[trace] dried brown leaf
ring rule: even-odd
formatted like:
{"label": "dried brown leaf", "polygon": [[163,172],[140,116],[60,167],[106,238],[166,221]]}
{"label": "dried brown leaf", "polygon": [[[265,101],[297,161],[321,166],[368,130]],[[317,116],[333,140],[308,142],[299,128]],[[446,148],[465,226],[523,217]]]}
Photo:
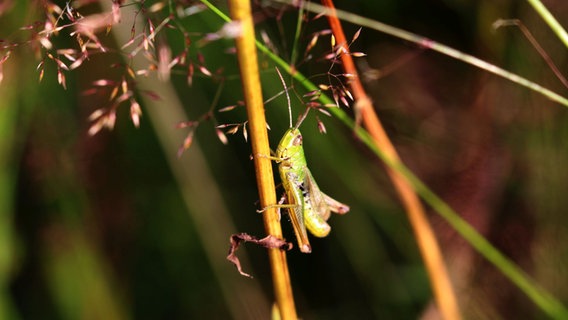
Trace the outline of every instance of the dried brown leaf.
{"label": "dried brown leaf", "polygon": [[242,242],[250,242],[261,246],[267,248],[272,249],[289,250],[293,247],[292,243],[287,242],[283,239],[280,239],[270,235],[264,238],[260,239],[245,233],[240,233],[231,235],[230,240],[230,246],[229,253],[226,259],[235,265],[239,273],[244,276],[252,278],[250,274],[246,273],[243,271],[239,260],[236,254],[237,249]]}

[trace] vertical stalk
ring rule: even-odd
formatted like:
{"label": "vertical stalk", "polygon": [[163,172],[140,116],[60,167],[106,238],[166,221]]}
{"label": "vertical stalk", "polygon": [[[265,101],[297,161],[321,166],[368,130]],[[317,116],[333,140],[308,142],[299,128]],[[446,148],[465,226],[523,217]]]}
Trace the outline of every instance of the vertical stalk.
{"label": "vertical stalk", "polygon": [[[434,293],[440,312],[444,319],[460,319],[459,307],[451,283],[439,246],[426,216],[422,205],[414,189],[400,173],[387,167],[387,172],[404,206],[415,235]],[[348,43],[345,36],[340,22],[336,14],[333,0],[322,0],[322,4],[330,10],[327,17],[337,44],[345,49],[341,57],[343,67],[345,72],[353,75],[350,85],[351,90],[355,98],[355,109],[357,124],[360,116],[365,127],[373,138],[374,143],[391,159],[395,162],[401,162],[400,157],[386,133],[373,107],[371,100],[367,95],[361,82],[352,57],[349,53]]]}
{"label": "vertical stalk", "polygon": [[[257,155],[269,155],[270,151],[258,67],[254,28],[249,0],[229,0],[231,18],[241,24],[242,33],[236,40],[237,53],[244,96],[249,122],[250,134],[261,207],[265,208],[276,203],[276,198],[271,159]],[[297,319],[288,269],[285,251],[278,249],[268,249],[276,301],[282,319]],[[271,208],[264,211],[263,216],[266,233],[282,239],[282,232],[277,213],[275,208]]]}

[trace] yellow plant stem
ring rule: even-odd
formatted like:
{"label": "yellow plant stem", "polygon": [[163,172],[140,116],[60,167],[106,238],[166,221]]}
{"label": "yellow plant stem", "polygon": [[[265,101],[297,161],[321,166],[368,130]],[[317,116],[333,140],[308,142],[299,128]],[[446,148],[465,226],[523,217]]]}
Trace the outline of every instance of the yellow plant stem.
{"label": "yellow plant stem", "polygon": [[[257,155],[269,155],[270,152],[258,66],[257,53],[255,43],[255,35],[249,0],[229,0],[230,11],[232,19],[240,23],[242,34],[236,38],[237,57],[239,64],[241,79],[246,107],[249,121],[250,135],[260,201],[261,207],[268,208],[263,214],[265,229],[268,234],[282,239],[282,232],[278,215],[275,208],[268,206],[276,204],[276,197],[271,160],[266,157],[261,157]],[[297,319],[285,251],[278,249],[268,249],[276,301],[282,320]]]}
{"label": "yellow plant stem", "polygon": [[[436,301],[443,318],[454,320],[460,319],[460,312],[447,270],[438,244],[417,194],[411,186],[400,173],[387,167],[387,172],[395,187],[404,206],[413,230],[430,279]],[[396,150],[384,130],[369,98],[366,93],[358,75],[352,57],[349,53],[348,43],[345,36],[340,22],[335,12],[333,0],[322,0],[322,4],[330,10],[327,17],[337,44],[345,49],[341,55],[342,64],[345,72],[354,76],[349,84],[356,101],[355,105],[356,121],[361,116],[363,124],[373,138],[374,143],[391,159],[396,162],[401,161]]]}

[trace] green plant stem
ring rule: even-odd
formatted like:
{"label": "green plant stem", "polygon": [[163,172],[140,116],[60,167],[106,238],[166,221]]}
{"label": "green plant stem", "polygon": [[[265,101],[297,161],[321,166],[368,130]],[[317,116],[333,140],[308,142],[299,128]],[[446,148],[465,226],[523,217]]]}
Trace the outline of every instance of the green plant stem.
{"label": "green plant stem", "polygon": [[540,0],[528,0],[529,3],[542,18],[549,26],[558,37],[564,44],[568,49],[568,34],[562,26],[555,18],[551,13],[544,5]]}
{"label": "green plant stem", "polygon": [[[276,204],[275,184],[273,178],[271,159],[258,155],[270,155],[270,150],[258,66],[257,51],[255,44],[255,33],[249,0],[228,0],[232,19],[241,23],[242,34],[235,39],[245,103],[249,121],[251,142],[260,201],[261,207],[268,208],[263,214],[265,229],[268,234],[282,239],[282,232],[278,215],[275,208],[268,206]],[[276,300],[281,318],[285,320],[297,319],[285,251],[274,248],[268,250]]]}

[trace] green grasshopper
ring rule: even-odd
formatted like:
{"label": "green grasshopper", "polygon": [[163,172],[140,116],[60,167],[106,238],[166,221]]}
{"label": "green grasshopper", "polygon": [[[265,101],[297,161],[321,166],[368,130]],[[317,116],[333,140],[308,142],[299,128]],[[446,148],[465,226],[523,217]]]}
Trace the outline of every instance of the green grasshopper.
{"label": "green grasshopper", "polygon": [[[281,208],[287,208],[301,253],[311,253],[311,248],[306,229],[316,237],[324,237],[328,235],[331,229],[327,222],[332,212],[343,214],[347,213],[350,208],[328,196],[320,190],[307,165],[302,144],[303,139],[298,127],[307,115],[308,109],[297,122],[296,126],[292,127],[290,118],[290,128],[286,131],[277,148],[275,156],[268,157],[279,164],[279,171],[288,204],[279,204],[274,206]],[[284,84],[291,118],[291,107],[286,85],[280,73],[277,68],[279,76]]]}
{"label": "green grasshopper", "polygon": [[270,157],[279,163],[279,171],[286,197],[288,201],[288,205],[280,205],[278,206],[288,208],[290,217],[300,250],[305,253],[311,253],[311,247],[307,235],[306,229],[316,237],[324,237],[328,235],[331,228],[326,222],[329,218],[332,211],[340,214],[344,214],[348,212],[350,208],[348,206],[337,201],[327,195],[320,190],[307,165],[302,144],[302,136],[300,132],[297,128],[292,128],[287,130],[280,142],[276,152],[276,157]]}

